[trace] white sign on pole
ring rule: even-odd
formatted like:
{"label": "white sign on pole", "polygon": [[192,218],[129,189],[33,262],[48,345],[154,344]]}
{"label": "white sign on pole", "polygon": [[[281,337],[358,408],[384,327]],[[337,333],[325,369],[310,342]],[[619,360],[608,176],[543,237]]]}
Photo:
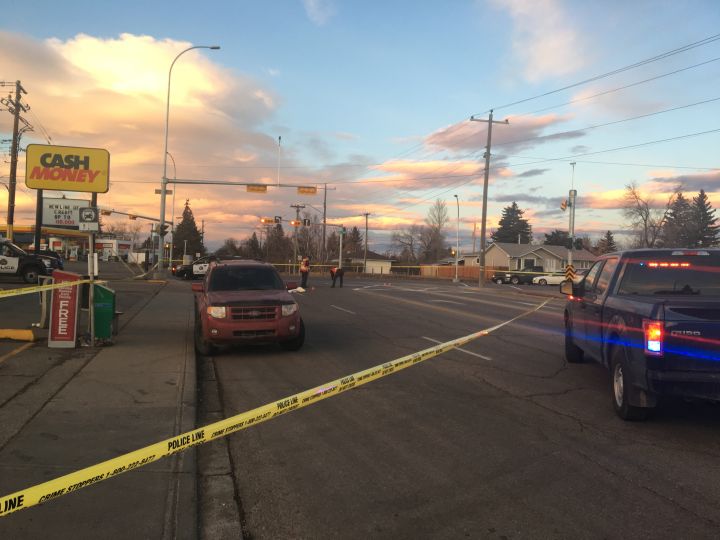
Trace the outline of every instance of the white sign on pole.
{"label": "white sign on pole", "polygon": [[48,226],[55,226],[78,229],[80,220],[80,209],[89,207],[89,200],[54,198],[43,197],[43,215],[42,224]]}

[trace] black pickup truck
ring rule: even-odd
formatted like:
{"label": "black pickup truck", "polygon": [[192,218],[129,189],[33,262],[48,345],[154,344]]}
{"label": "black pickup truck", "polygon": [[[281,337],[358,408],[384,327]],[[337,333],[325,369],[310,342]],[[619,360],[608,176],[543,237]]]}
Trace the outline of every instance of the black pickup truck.
{"label": "black pickup truck", "polygon": [[564,312],[565,330],[565,354],[568,362],[579,362],[588,356],[610,368],[612,401],[617,414],[625,420],[643,420],[661,396],[667,395],[720,401],[720,249],[645,249],[627,251],[603,255],[592,267],[581,282],[560,284],[561,292],[570,295]]}

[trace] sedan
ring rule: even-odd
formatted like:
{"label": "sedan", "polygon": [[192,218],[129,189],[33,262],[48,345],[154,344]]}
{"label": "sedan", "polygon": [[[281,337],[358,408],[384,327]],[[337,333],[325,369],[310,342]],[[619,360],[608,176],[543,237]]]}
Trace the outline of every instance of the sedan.
{"label": "sedan", "polygon": [[550,274],[548,275],[544,275],[533,277],[532,282],[533,284],[546,285],[558,285],[567,280],[564,274]]}

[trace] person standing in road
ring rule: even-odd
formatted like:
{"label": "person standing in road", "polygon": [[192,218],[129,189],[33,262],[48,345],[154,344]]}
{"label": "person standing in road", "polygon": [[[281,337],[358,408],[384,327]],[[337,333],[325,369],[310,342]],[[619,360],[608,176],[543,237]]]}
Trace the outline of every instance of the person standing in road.
{"label": "person standing in road", "polygon": [[309,257],[305,256],[307,257],[303,257],[300,268],[301,278],[301,288],[307,288],[307,284],[310,267],[310,262]]}
{"label": "person standing in road", "polygon": [[330,274],[332,279],[332,283],[331,288],[335,287],[336,280],[339,278],[339,283],[340,281],[339,287],[343,287],[344,268],[338,267],[331,267]]}

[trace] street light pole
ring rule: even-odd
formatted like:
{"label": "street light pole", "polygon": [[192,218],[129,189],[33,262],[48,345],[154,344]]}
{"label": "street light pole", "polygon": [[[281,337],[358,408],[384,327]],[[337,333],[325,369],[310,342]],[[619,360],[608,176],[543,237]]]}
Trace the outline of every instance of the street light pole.
{"label": "street light pole", "polygon": [[[165,216],[167,188],[168,181],[167,174],[168,138],[170,99],[171,81],[172,71],[176,61],[185,53],[191,50],[202,48],[216,50],[221,49],[218,45],[210,46],[200,45],[198,46],[192,46],[182,51],[176,56],[171,64],[169,71],[166,104],[166,116],[164,146],[163,173],[161,185],[160,219],[159,223],[160,229],[165,223]],[[160,237],[158,251],[158,272],[162,278],[164,274],[163,260],[162,239]]]}
{"label": "street light pole", "polygon": [[455,276],[453,282],[459,282],[458,276],[459,254],[459,229],[460,223],[459,202],[459,198],[457,194],[453,195],[456,199],[457,207],[457,214],[456,237],[455,264]]}
{"label": "street light pole", "polygon": [[[169,253],[169,266],[172,267],[173,253],[174,249],[174,245],[175,213],[175,194],[177,187],[175,186],[172,191],[173,193],[172,199],[171,224],[171,233],[172,239],[170,244]],[[176,179],[176,166],[175,161],[173,156],[168,151],[168,154],[172,161],[173,165],[173,170],[174,174],[173,178]]]}

